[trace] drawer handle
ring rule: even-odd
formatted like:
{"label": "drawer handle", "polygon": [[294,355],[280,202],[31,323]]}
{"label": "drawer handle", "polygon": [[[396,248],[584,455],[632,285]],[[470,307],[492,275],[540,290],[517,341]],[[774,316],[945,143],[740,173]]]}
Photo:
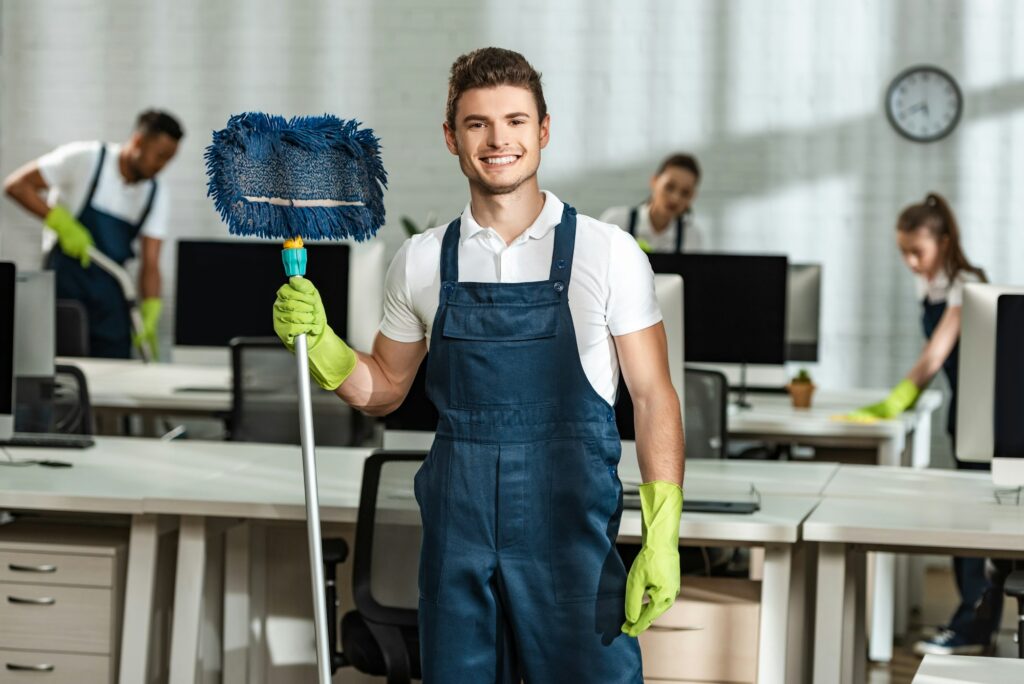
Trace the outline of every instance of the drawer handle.
{"label": "drawer handle", "polygon": [[13,572],[53,573],[57,571],[57,566],[53,565],[25,565],[12,563],[8,565],[9,570]]}
{"label": "drawer handle", "polygon": [[50,597],[36,598],[24,598],[12,596],[8,596],[8,602],[12,604],[29,605],[42,605],[47,606],[56,604],[55,598]]}
{"label": "drawer handle", "polygon": [[7,663],[5,668],[9,671],[21,671],[44,672],[53,672],[55,669],[54,665],[50,664],[28,665],[24,665],[12,663]]}

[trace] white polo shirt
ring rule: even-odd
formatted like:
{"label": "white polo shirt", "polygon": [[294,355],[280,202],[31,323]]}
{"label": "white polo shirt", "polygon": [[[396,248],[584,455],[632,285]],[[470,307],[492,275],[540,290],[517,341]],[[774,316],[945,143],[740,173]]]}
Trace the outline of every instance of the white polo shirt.
{"label": "white polo shirt", "polygon": [[915,283],[918,301],[926,300],[933,304],[946,302],[947,307],[957,307],[962,306],[964,285],[968,283],[980,282],[980,278],[972,272],[961,270],[952,281],[943,269],[931,280],[921,275],[915,276]]}
{"label": "white polo shirt", "polygon": [[[663,320],[654,290],[654,277],[648,259],[628,234],[613,226],[578,213],[573,265],[568,292],[570,310],[583,369],[595,390],[610,403],[614,403],[619,377],[619,367],[612,337],[639,331]],[[545,192],[545,205],[534,223],[509,246],[494,229],[478,225],[468,204],[463,212],[459,248],[459,281],[514,283],[549,279],[556,227],[560,222],[564,204],[551,193]],[[428,345],[439,300],[441,244],[447,224],[430,229],[407,240],[397,253],[387,273],[381,333],[394,341],[413,343],[426,338]]]}
{"label": "white polo shirt", "polygon": [[[101,143],[96,141],[66,143],[36,160],[40,172],[50,189],[47,202],[50,207],[59,204],[77,217],[83,208],[96,170]],[[153,180],[145,180],[132,184],[126,183],[119,166],[120,144],[107,144],[107,150],[93,203],[94,208],[134,225],[139,221],[148,203]],[[154,198],[152,208],[139,234],[152,238],[166,239],[168,224],[168,199],[166,186],[160,185]]]}
{"label": "white polo shirt", "polygon": [[[650,208],[648,202],[638,207],[636,230],[636,238],[646,241],[652,248],[654,252],[663,253],[674,253],[676,248],[676,221],[671,221],[664,231],[658,232],[654,231],[650,218]],[[691,218],[684,227],[683,246],[683,252],[693,252],[700,251],[704,245],[702,230]],[[603,213],[600,220],[617,226],[628,233],[630,216],[633,206],[619,206],[610,208]]]}

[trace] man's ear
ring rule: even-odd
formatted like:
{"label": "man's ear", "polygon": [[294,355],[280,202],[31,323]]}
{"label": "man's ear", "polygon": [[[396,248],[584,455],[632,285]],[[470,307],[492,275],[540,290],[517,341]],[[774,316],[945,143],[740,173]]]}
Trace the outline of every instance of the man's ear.
{"label": "man's ear", "polygon": [[449,126],[447,122],[443,122],[442,126],[446,144],[451,154],[458,156],[458,144],[455,136],[455,132]]}
{"label": "man's ear", "polygon": [[550,114],[546,114],[543,120],[541,121],[539,130],[540,134],[539,140],[541,149],[545,148],[549,142],[551,118]]}

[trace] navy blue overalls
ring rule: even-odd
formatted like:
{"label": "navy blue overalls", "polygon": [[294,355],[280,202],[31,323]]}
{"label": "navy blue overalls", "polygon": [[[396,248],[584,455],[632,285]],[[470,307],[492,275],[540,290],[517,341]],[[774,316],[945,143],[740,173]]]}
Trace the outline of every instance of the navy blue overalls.
{"label": "navy blue overalls", "polygon": [[545,281],[516,283],[458,282],[459,218],[450,223],[444,236],[440,261],[441,289],[428,358],[426,392],[440,413],[434,445],[416,477],[415,489],[424,522],[420,568],[420,634],[424,684],[550,683],[643,684],[638,640],[622,634],[626,572],[615,546],[622,508],[621,487],[617,472],[621,447],[612,407],[591,386],[580,361],[568,299],[576,230],[576,211],[567,205],[555,233],[550,278]]}
{"label": "navy blue overalls", "polygon": [[[84,269],[78,260],[67,256],[57,246],[50,253],[47,266],[56,272],[57,298],[79,300],[84,306],[88,314],[90,355],[94,357],[129,358],[131,354],[131,327],[129,313],[122,289],[113,277],[95,263]],[[83,207],[77,218],[90,232],[97,248],[121,266],[134,255],[132,245],[149,213],[156,193],[156,182],[152,181],[149,197],[138,223],[133,224],[97,209],[92,203],[97,189],[106,154],[106,145],[101,145],[99,160]]]}
{"label": "navy blue overalls", "polygon": [[[955,579],[962,600],[948,626],[951,630],[967,637],[973,642],[988,643],[1001,618],[1002,604],[1002,593],[989,591],[992,585],[985,572],[985,558],[953,557]],[[956,430],[956,411],[958,396],[958,342],[942,365],[951,389],[951,395],[946,428],[953,441],[955,452]],[[931,303],[926,296],[922,303],[922,324],[926,337],[930,339],[937,327],[946,309],[946,301]],[[957,469],[989,469],[989,464],[966,462],[955,459]],[[988,603],[983,611],[977,610],[977,604],[984,594]]]}
{"label": "navy blue overalls", "polygon": [[[685,226],[684,214],[677,217],[676,222],[675,253],[681,253],[683,249]],[[637,224],[638,218],[639,207],[633,207],[630,212],[629,221],[627,231],[631,236],[636,237]]]}

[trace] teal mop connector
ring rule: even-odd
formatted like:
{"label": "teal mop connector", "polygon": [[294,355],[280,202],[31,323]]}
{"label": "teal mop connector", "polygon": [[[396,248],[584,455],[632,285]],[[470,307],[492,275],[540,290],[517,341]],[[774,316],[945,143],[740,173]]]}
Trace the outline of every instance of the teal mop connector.
{"label": "teal mop connector", "polygon": [[288,242],[282,253],[282,260],[286,274],[289,278],[295,276],[304,276],[306,272],[307,258],[306,249],[300,246],[296,247],[291,247],[287,246],[291,241]]}

